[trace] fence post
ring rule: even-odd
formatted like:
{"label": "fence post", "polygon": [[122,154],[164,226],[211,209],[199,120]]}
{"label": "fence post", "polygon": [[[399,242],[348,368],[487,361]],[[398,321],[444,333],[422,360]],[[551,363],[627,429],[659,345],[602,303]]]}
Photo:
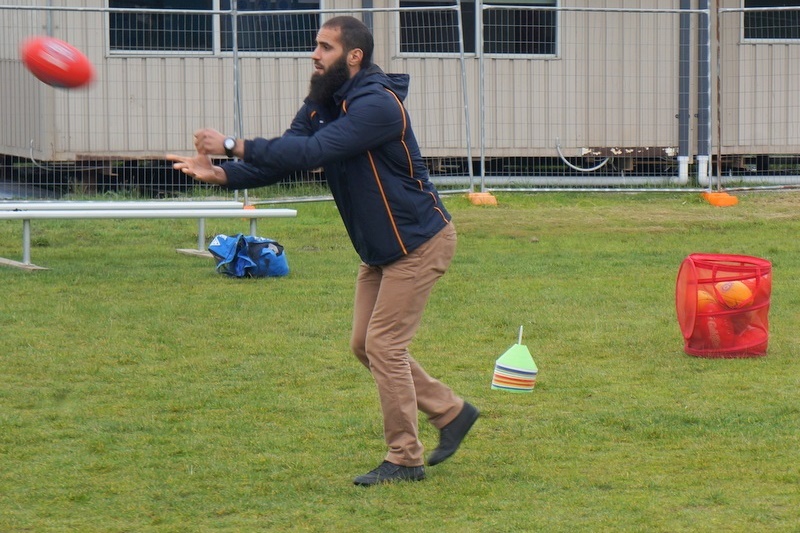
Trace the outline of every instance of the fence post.
{"label": "fence post", "polygon": [[679,146],[677,159],[679,164],[678,183],[682,185],[688,183],[689,143],[690,121],[689,97],[691,81],[690,76],[690,55],[691,39],[690,34],[691,18],[688,12],[691,6],[690,0],[681,0],[680,8],[683,12],[680,15],[679,62],[679,108],[678,112],[679,128],[678,142]]}
{"label": "fence post", "polygon": [[[232,30],[232,56],[233,78],[234,131],[234,137],[243,138],[242,98],[241,97],[241,79],[238,44],[238,28],[239,26],[237,2],[231,2],[230,7]],[[248,191],[246,188],[243,192],[244,198],[243,203],[248,206]],[[238,201],[238,191],[235,191],[235,197]]]}
{"label": "fence post", "polygon": [[[471,133],[468,94],[467,89],[468,85],[465,60],[464,56],[465,52],[463,25],[461,14],[461,0],[456,0],[456,17],[458,21],[459,47],[459,57],[461,74],[462,90],[462,96],[464,111],[467,163],[469,175],[469,193],[474,192],[474,178],[472,158]],[[482,50],[476,50],[480,57],[483,57]],[[483,165],[481,165],[481,179],[483,176]],[[483,181],[481,187],[481,192],[484,192]]]}
{"label": "fence post", "polygon": [[711,144],[711,101],[710,97],[711,85],[710,79],[711,75],[710,67],[710,20],[708,0],[700,0],[699,9],[703,11],[700,15],[698,29],[698,82],[697,145],[697,177],[699,185],[704,186],[709,183],[708,174]]}

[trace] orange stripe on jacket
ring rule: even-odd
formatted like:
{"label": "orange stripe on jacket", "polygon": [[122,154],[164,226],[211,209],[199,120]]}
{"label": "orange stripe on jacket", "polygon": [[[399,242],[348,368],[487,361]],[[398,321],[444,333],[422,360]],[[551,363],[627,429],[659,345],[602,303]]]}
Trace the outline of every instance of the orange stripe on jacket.
{"label": "orange stripe on jacket", "polygon": [[405,151],[408,163],[410,177],[414,180],[414,171],[413,164],[410,152],[407,145],[405,141],[405,137],[407,128],[407,119],[406,115],[405,110],[401,101],[394,92],[393,92],[387,88],[385,90],[393,96],[397,103],[403,118],[403,127],[400,141]]}
{"label": "orange stripe on jacket", "polygon": [[[404,255],[409,254],[398,229],[387,198],[381,182],[381,178],[375,165],[372,153],[368,152],[370,163],[386,209],[394,232],[400,246]],[[385,88],[394,98],[399,107],[400,113],[403,119],[403,124],[400,141],[405,151],[409,170],[409,174],[412,179],[414,178],[414,172],[411,154],[405,141],[405,137],[408,125],[405,110],[401,101],[394,92],[387,88]]]}
{"label": "orange stripe on jacket", "polygon": [[[395,93],[388,89],[385,89],[394,97],[400,107],[403,118],[403,130],[401,138],[401,142],[405,150],[408,162],[410,177],[414,180],[414,170],[411,155],[405,140],[405,135],[407,127],[407,120],[404,108],[400,100]],[[435,207],[445,222],[449,222],[439,207]],[[424,186],[422,180],[417,179],[420,190],[424,190]],[[438,202],[434,194],[430,193],[435,205],[439,203]]]}
{"label": "orange stripe on jacket", "polygon": [[[394,233],[398,243],[400,245],[403,255],[407,255],[408,252],[403,241],[394,218],[392,214],[390,206],[383,187],[379,173],[375,164],[373,156],[371,151],[367,151],[367,155],[372,169],[373,175],[377,185]],[[401,136],[401,141],[404,147],[406,146],[404,140],[406,128],[406,118],[402,104],[392,91],[386,89],[394,96],[400,106],[403,119],[403,130]],[[346,100],[341,103],[343,113],[347,114],[347,102]],[[410,162],[410,153],[408,156]],[[406,147],[407,155],[408,151]]]}
{"label": "orange stripe on jacket", "polygon": [[[385,193],[380,175],[377,168],[371,151],[366,151],[373,173],[376,182],[394,233],[404,255],[408,254],[407,249],[402,239],[390,207],[388,199]],[[401,101],[394,92],[387,88],[384,89],[394,97],[397,103],[403,118],[403,126],[400,141],[404,149],[406,155],[410,177],[414,180],[414,169],[411,155],[405,140],[405,137],[408,125],[405,110]],[[347,101],[342,101],[342,112],[347,113]],[[435,208],[446,222],[447,220],[440,208],[436,207]],[[421,180],[417,180],[421,190],[423,187]]]}
{"label": "orange stripe on jacket", "polygon": [[371,151],[368,151],[367,153],[376,183],[380,191],[381,196],[393,229],[393,231],[402,250],[403,255],[407,255],[408,253],[398,229],[381,182],[381,179],[375,164]]}

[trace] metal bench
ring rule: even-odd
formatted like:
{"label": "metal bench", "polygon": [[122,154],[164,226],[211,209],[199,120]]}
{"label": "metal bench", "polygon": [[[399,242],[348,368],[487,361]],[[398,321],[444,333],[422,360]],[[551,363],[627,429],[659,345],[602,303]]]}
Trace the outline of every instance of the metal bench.
{"label": "metal bench", "polygon": [[[243,208],[242,202],[235,200],[147,200],[135,201],[131,200],[109,201],[73,201],[55,200],[49,201],[37,200],[29,201],[0,201],[0,211],[14,210],[101,210],[106,209],[115,210],[154,209],[214,209]],[[198,221],[198,244],[197,249],[179,249],[178,251],[185,254],[206,256],[210,255],[205,249],[205,219],[201,218]]]}
{"label": "metal bench", "polygon": [[[189,253],[193,255],[209,255],[205,249],[203,220],[207,218],[242,218],[250,221],[250,234],[256,235],[256,221],[260,218],[296,217],[296,209],[266,209],[244,208],[237,201],[238,207],[202,207],[203,203],[177,202],[182,205],[167,205],[167,202],[151,202],[148,206],[140,202],[138,208],[123,202],[113,202],[113,209],[104,208],[101,202],[93,202],[82,206],[71,202],[60,202],[60,204],[69,206],[60,209],[54,206],[59,202],[15,202],[17,204],[27,204],[25,208],[6,209],[11,203],[0,202],[0,220],[23,220],[23,255],[22,262],[0,258],[0,265],[10,266],[30,270],[42,270],[46,268],[32,264],[30,257],[30,232],[31,220],[55,219],[175,219],[198,218],[201,222],[197,250],[179,249],[180,253]],[[47,204],[47,207],[39,208],[42,204]]]}
{"label": "metal bench", "polygon": [[192,200],[177,201],[169,200],[132,201],[121,200],[117,201],[0,201],[0,211],[31,210],[81,210],[124,209],[128,210],[137,209],[205,209],[238,208],[244,207],[242,202],[233,200],[208,201]]}

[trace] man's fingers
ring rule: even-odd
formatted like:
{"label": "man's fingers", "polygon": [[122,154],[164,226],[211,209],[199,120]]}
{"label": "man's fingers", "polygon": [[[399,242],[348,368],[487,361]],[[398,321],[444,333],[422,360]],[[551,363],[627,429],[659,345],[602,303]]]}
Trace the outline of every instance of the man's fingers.
{"label": "man's fingers", "polygon": [[173,169],[182,171],[185,173],[190,173],[190,166],[187,162],[181,161],[180,162],[176,162],[172,164]]}
{"label": "man's fingers", "polygon": [[185,164],[190,161],[190,157],[181,156],[174,154],[167,154],[166,159],[173,162],[174,164],[173,166],[180,164]]}

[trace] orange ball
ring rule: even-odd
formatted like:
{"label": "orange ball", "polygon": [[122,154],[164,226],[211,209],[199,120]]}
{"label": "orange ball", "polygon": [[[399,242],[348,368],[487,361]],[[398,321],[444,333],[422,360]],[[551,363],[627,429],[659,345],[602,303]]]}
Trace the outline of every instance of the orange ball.
{"label": "orange ball", "polygon": [[725,282],[720,282],[715,285],[715,291],[722,299],[724,304],[729,308],[734,309],[745,307],[751,304],[753,294],[746,284],[741,281],[727,281]]}
{"label": "orange ball", "polygon": [[697,293],[697,313],[706,313],[716,311],[708,306],[713,306],[718,307],[718,303],[714,295],[704,290],[700,289]]}

